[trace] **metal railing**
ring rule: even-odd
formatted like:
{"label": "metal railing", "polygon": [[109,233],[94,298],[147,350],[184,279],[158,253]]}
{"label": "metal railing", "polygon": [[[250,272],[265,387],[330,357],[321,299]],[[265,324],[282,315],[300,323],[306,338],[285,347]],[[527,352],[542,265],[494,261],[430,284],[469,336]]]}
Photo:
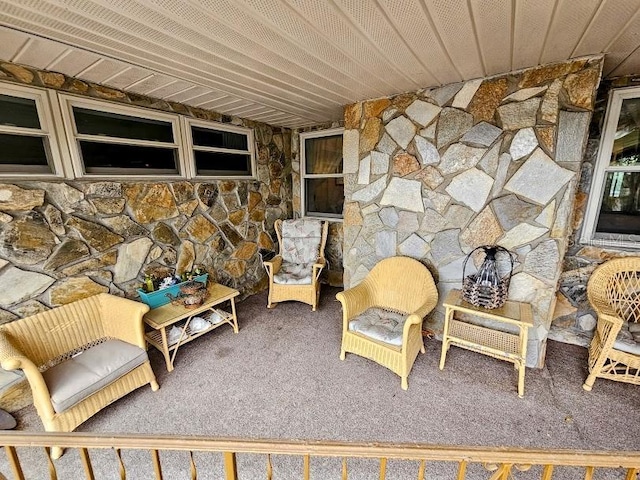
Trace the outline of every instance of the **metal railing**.
{"label": "metal railing", "polygon": [[[150,467],[143,478],[168,479],[178,478],[173,474],[164,473],[160,454],[171,452],[186,452],[189,467],[180,473],[180,478],[201,479],[196,455],[217,454],[221,458],[220,467],[223,479],[256,478],[255,473],[246,478],[238,464],[242,456],[253,456],[253,461],[265,462],[259,468],[262,478],[269,480],[276,478],[292,478],[308,480],[312,477],[324,480],[328,477],[323,474],[312,473],[311,460],[322,456],[337,459],[339,466],[338,477],[345,480],[353,473],[350,465],[357,464],[356,459],[368,459],[375,462],[374,475],[381,480],[387,479],[389,462],[415,462],[415,473],[408,479],[443,478],[439,476],[426,475],[427,468],[433,464],[447,464],[452,475],[446,477],[461,480],[475,478],[489,478],[493,480],[506,480],[512,478],[519,472],[527,472],[527,478],[556,479],[559,467],[573,467],[573,476],[591,480],[599,469],[607,469],[616,479],[637,480],[640,469],[640,452],[520,449],[501,447],[474,447],[404,444],[309,441],[256,440],[189,436],[116,435],[77,433],[64,434],[56,433],[0,432],[0,441],[6,455],[4,461],[8,477],[18,480],[33,478],[25,474],[21,458],[26,450],[37,449],[46,454],[36,457],[44,464],[42,470],[50,479],[58,479],[58,464],[70,456],[80,460],[73,478],[85,478],[91,480],[104,477],[105,473],[95,473],[91,458],[95,451],[112,450],[120,479],[139,478],[141,462]],[[123,451],[142,451],[148,462],[136,461],[136,477],[131,477],[123,460]],[[279,455],[296,458],[295,466],[275,475],[273,459]],[[57,447],[69,449],[61,459],[52,461],[49,455],[51,449]],[[483,476],[470,472],[472,467],[482,466]],[[33,455],[29,455],[29,467],[33,468]]]}

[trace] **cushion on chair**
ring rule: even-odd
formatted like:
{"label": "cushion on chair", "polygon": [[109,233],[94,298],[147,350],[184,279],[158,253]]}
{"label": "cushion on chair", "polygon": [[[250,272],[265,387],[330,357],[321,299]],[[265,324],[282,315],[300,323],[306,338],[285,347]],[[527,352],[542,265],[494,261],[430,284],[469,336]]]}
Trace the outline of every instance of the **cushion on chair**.
{"label": "cushion on chair", "polygon": [[308,285],[312,284],[313,263],[304,263],[300,264],[287,262],[284,259],[279,270],[274,276],[274,283],[278,284],[301,285]]}
{"label": "cushion on chair", "polygon": [[53,367],[44,372],[43,376],[49,390],[53,407],[57,413],[61,413],[139,366],[148,360],[146,351],[139,347],[120,340],[113,339],[97,345],[86,350],[80,354]]}
{"label": "cushion on chair", "polygon": [[313,263],[318,259],[322,235],[322,222],[318,220],[301,219],[295,220],[285,220],[282,224],[282,255],[283,261],[302,264],[309,263]]}
{"label": "cushion on chair", "polygon": [[627,353],[640,356],[640,332],[636,326],[636,324],[632,324],[632,331],[630,331],[629,322],[624,322],[613,345],[614,349]]}
{"label": "cushion on chair", "polygon": [[365,310],[363,313],[351,320],[348,327],[350,331],[358,332],[371,338],[377,340],[393,345],[398,346],[402,346],[402,337],[404,325],[408,315],[394,312],[375,307]]}

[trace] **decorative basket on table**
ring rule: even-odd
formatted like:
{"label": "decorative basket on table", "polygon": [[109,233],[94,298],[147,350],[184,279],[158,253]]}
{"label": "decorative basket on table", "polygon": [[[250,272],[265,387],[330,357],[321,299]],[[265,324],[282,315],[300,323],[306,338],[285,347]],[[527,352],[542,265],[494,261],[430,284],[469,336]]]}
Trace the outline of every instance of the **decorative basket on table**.
{"label": "decorative basket on table", "polygon": [[[509,287],[514,265],[513,255],[505,248],[495,245],[484,245],[476,248],[469,253],[466,258],[463,265],[463,275],[462,296],[464,300],[475,306],[490,309],[494,309],[502,307],[507,300]],[[473,255],[477,251],[482,251],[485,256],[482,264],[476,274],[465,275],[467,262]],[[510,261],[510,268],[508,273],[501,275],[498,271],[498,263],[496,258],[498,254],[502,254],[507,255]]]}

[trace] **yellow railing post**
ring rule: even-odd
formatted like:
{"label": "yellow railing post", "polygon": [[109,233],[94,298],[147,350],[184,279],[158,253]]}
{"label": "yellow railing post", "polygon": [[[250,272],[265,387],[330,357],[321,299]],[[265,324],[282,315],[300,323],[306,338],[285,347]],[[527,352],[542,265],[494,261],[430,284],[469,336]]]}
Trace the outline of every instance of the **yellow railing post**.
{"label": "yellow railing post", "polygon": [[237,473],[237,469],[236,456],[235,452],[224,452],[225,480],[238,480]]}

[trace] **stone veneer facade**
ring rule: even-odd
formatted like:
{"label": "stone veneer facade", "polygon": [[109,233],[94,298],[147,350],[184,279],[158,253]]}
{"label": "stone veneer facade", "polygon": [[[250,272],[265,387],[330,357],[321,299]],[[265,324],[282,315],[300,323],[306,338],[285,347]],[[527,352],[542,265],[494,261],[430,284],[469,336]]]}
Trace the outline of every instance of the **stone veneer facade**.
{"label": "stone veneer facade", "polygon": [[640,77],[628,76],[602,82],[598,92],[587,145],[581,168],[581,176],[576,197],[573,219],[573,233],[570,237],[568,250],[564,259],[563,270],[560,276],[556,307],[549,337],[562,342],[587,346],[592,338],[597,320],[596,314],[590,306],[586,295],[587,283],[592,272],[600,264],[610,259],[625,256],[638,256],[638,250],[630,249],[602,248],[595,241],[588,245],[580,244],[580,238],[587,202],[592,185],[592,177],[595,166],[602,133],[609,96],[611,89],[637,86]]}
{"label": "stone veneer facade", "polygon": [[345,189],[344,242],[344,287],[356,285],[379,260],[396,255],[406,255],[423,261],[431,270],[438,283],[440,301],[435,313],[429,317],[430,327],[439,330],[443,317],[442,300],[451,289],[461,286],[463,260],[475,246],[497,243],[516,253],[517,259],[509,293],[509,299],[531,302],[534,312],[534,326],[529,333],[528,366],[543,365],[547,337],[553,316],[556,289],[571,230],[571,218],[588,129],[602,66],[602,57],[591,57],[391,97],[353,104],[345,109],[344,158]]}
{"label": "stone veneer facade", "polygon": [[145,273],[161,274],[171,270],[184,271],[196,264],[203,265],[215,280],[236,288],[246,295],[266,288],[267,282],[258,252],[260,248],[275,249],[274,220],[292,217],[291,190],[291,131],[184,105],[146,97],[93,84],[52,72],[41,71],[11,63],[0,63],[0,79],[201,118],[253,128],[256,141],[256,179],[229,181],[81,181],[69,180],[0,182],[0,322],[6,322],[101,292],[108,292],[134,298]]}

